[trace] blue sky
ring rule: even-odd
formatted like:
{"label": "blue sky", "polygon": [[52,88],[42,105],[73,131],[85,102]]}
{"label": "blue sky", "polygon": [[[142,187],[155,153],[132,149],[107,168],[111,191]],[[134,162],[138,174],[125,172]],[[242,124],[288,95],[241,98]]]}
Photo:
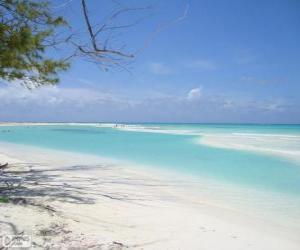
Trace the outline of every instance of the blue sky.
{"label": "blue sky", "polygon": [[[117,68],[107,72],[100,70],[97,66],[82,60],[75,60],[70,70],[61,74],[61,83],[55,87],[45,87],[30,92],[14,84],[0,86],[1,105],[0,114],[0,121],[75,121],[162,122],[215,122],[260,123],[300,123],[300,0],[259,0],[245,1],[200,0],[138,1],[128,1],[131,6],[144,6],[151,4],[154,8],[145,14],[146,19],[134,27],[119,34],[118,39],[126,44],[131,53],[143,48],[128,67],[129,72]],[[76,1],[70,1],[67,8],[58,8],[70,21],[75,28],[81,29],[84,23]],[[111,8],[107,1],[88,1],[91,14],[98,20]],[[158,27],[163,27],[150,41],[149,38]],[[130,22],[134,16],[127,16],[121,22]],[[63,1],[56,1],[57,7]]]}

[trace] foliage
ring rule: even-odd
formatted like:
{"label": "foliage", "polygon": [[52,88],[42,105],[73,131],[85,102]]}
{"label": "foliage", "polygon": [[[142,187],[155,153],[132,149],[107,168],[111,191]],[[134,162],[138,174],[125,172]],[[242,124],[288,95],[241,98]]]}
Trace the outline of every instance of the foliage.
{"label": "foliage", "polygon": [[[61,5],[63,8],[72,3],[77,8],[81,9],[83,23],[85,28],[79,31],[76,27],[72,27],[63,17],[55,15],[53,11],[57,8],[53,6],[49,0],[0,0],[0,80],[3,79],[7,81],[17,81],[27,87],[33,87],[48,84],[54,84],[58,82],[58,72],[68,69],[71,59],[76,58],[80,58],[93,63],[105,70],[114,67],[118,67],[127,70],[126,66],[134,57],[133,53],[124,52],[125,44],[116,42],[115,38],[119,31],[133,27],[144,19],[140,17],[137,12],[145,13],[151,7],[131,7],[117,1],[111,1],[111,11],[99,18],[98,14],[93,16],[88,7],[87,0],[76,1],[68,1]],[[69,54],[62,59],[62,54],[58,53],[61,57],[58,59],[49,56],[55,49],[61,49]],[[129,14],[133,19],[128,18]]]}
{"label": "foliage", "polygon": [[47,50],[52,44],[52,39],[56,29],[67,24],[65,20],[60,16],[56,17],[52,14],[47,1],[17,0],[0,0],[0,78],[9,81],[20,80],[24,83],[34,83],[40,85],[58,83],[57,73],[61,70],[66,70],[70,64],[64,60],[58,60],[50,58],[47,54]]}
{"label": "foliage", "polygon": [[6,197],[1,197],[0,195],[0,203],[8,203],[9,201],[10,200]]}

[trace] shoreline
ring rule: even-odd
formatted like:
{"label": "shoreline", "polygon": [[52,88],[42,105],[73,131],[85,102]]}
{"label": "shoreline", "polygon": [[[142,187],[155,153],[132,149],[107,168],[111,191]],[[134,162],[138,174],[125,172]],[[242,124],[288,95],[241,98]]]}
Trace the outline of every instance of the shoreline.
{"label": "shoreline", "polygon": [[[94,244],[104,244],[102,249],[112,249],[108,247],[144,249],[198,249],[202,247],[208,249],[283,249],[279,246],[285,246],[284,249],[296,249],[300,247],[300,242],[297,238],[297,232],[291,232],[284,227],[267,223],[262,220],[250,218],[236,211],[217,206],[199,197],[189,197],[191,193],[188,185],[184,186],[184,182],[168,179],[164,176],[158,176],[156,171],[144,171],[146,169],[128,168],[120,163],[113,162],[103,158],[86,155],[43,149],[32,149],[14,145],[9,149],[0,144],[0,162],[8,161],[12,164],[11,168],[22,169],[30,168],[29,174],[30,178],[39,177],[37,185],[25,184],[30,192],[21,192],[22,196],[32,202],[53,208],[56,212],[52,214],[37,207],[26,205],[0,204],[0,220],[16,225],[19,231],[32,235],[37,245],[45,244],[45,237],[49,240],[48,244],[52,246],[59,244],[86,246]],[[0,224],[2,234],[11,232],[8,226]],[[49,231],[51,235],[40,235],[43,230]],[[79,243],[77,239],[81,234],[82,239]]]}
{"label": "shoreline", "polygon": [[[300,143],[300,135],[282,134],[263,134],[251,132],[245,133],[233,133],[225,134],[219,133],[215,134],[211,133],[182,129],[178,130],[174,129],[164,129],[157,127],[144,127],[139,124],[105,123],[60,123],[26,122],[22,123],[18,122],[0,122],[0,127],[36,126],[85,126],[106,128],[110,128],[118,130],[131,132],[150,133],[168,134],[177,135],[188,135],[198,137],[193,141],[197,144],[215,148],[229,149],[256,153],[262,155],[273,156],[288,160],[297,164],[300,164],[300,152],[298,149],[288,150],[286,149],[290,147],[293,147],[295,143]],[[278,145],[274,150],[274,145]]]}

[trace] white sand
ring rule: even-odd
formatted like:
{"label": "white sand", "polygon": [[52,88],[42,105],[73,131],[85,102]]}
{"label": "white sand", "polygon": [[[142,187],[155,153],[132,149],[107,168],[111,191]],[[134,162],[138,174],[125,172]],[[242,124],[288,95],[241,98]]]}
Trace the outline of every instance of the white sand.
{"label": "white sand", "polygon": [[27,174],[26,188],[21,195],[26,198],[32,203],[45,206],[51,206],[56,212],[50,211],[39,206],[28,205],[0,204],[0,235],[13,234],[22,232],[31,235],[33,240],[42,250],[48,245],[51,249],[77,247],[83,249],[206,249],[211,250],[226,249],[258,249],[267,250],[278,249],[291,250],[300,248],[300,241],[296,232],[291,231],[286,228],[246,216],[241,213],[208,203],[196,197],[191,198],[189,186],[183,186],[183,182],[172,180],[143,169],[129,168],[119,163],[98,157],[18,146],[11,144],[0,144],[0,162],[8,161],[13,165],[10,170],[33,170]]}
{"label": "white sand", "polygon": [[300,162],[300,152],[299,148],[300,144],[300,136],[292,135],[276,135],[254,134],[247,134],[237,133],[235,134],[206,134],[201,137],[198,141],[199,144],[203,144],[208,146],[215,147],[233,149],[239,150],[250,151],[263,154],[272,155],[282,157],[295,162],[298,163]]}

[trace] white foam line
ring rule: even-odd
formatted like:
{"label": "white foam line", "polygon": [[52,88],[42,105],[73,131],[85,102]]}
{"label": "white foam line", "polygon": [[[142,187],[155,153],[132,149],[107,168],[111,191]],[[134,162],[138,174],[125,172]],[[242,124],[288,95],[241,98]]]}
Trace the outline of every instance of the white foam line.
{"label": "white foam line", "polygon": [[191,131],[185,130],[180,130],[162,129],[144,128],[143,127],[139,128],[136,128],[126,127],[124,128],[117,128],[117,129],[125,131],[138,132],[155,133],[165,134],[182,135],[200,135],[197,133],[195,133]]}
{"label": "white foam line", "polygon": [[235,132],[237,133],[232,133],[232,135],[245,136],[251,136],[258,137],[256,136],[263,137],[273,137],[290,138],[295,138],[300,139],[300,134],[298,135],[281,134],[274,134],[252,133],[243,133]]}

